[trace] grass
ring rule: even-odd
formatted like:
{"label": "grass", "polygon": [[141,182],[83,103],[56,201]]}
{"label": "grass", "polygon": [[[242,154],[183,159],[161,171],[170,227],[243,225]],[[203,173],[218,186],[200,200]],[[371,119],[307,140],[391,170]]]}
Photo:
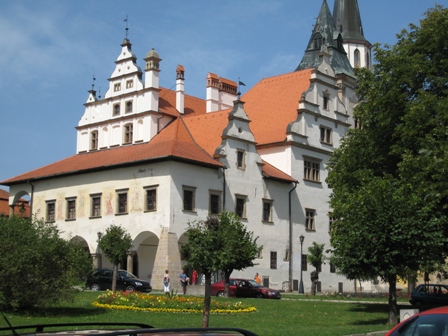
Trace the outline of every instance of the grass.
{"label": "grass", "polygon": [[[210,315],[210,327],[236,327],[248,329],[261,336],[288,335],[296,335],[305,336],[309,335],[330,336],[338,336],[386,330],[390,329],[385,324],[387,320],[387,305],[382,303],[375,304],[316,301],[299,300],[299,296],[291,294],[292,298],[284,298],[280,300],[254,299],[233,299],[217,298],[221,300],[241,301],[256,307],[258,312],[250,313],[226,315]],[[21,325],[41,323],[80,322],[136,322],[145,323],[158,327],[201,327],[201,314],[153,313],[136,311],[99,309],[91,305],[101,293],[86,291],[78,293],[74,303],[62,303],[57,306],[33,312],[23,313],[10,313],[5,314],[12,325]],[[0,327],[6,327],[6,322],[1,320]]]}

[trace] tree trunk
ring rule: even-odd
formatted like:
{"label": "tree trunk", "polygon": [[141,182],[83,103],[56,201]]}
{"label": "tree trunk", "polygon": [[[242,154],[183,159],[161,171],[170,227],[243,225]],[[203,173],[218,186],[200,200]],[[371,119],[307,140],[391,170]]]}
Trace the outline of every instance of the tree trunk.
{"label": "tree trunk", "polygon": [[230,298],[230,291],[229,287],[230,277],[232,271],[225,271],[225,293],[226,291],[225,296],[226,298]]}
{"label": "tree trunk", "polygon": [[396,325],[397,323],[397,316],[398,311],[396,293],[396,276],[393,276],[389,277],[389,296],[388,305],[389,309],[388,320],[388,324],[392,325]]}
{"label": "tree trunk", "polygon": [[114,265],[113,270],[112,281],[112,285],[111,290],[114,291],[116,290],[116,286],[118,271],[118,265]]}
{"label": "tree trunk", "polygon": [[211,299],[211,273],[205,273],[205,286],[203,311],[202,322],[202,326],[203,328],[207,328],[209,324],[210,309]]}

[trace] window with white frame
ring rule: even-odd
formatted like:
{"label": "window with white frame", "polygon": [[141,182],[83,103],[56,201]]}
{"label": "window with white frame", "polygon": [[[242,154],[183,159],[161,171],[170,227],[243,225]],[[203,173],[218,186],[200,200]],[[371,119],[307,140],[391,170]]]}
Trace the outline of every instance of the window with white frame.
{"label": "window with white frame", "polygon": [[117,213],[115,214],[127,214],[128,212],[128,189],[121,189],[123,190],[118,190],[116,191],[117,195]]}
{"label": "window with white frame", "polygon": [[235,198],[235,214],[240,218],[246,218],[246,204],[247,196],[241,195],[236,195]]}
{"label": "window with white frame", "polygon": [[114,86],[114,92],[117,92],[121,90],[121,83],[115,83]]}
{"label": "window with white frame", "polygon": [[195,194],[196,188],[194,187],[183,186],[183,210],[186,211],[195,211]]}
{"label": "window with white frame", "polygon": [[209,213],[215,215],[220,213],[221,205],[221,193],[217,191],[210,191],[209,209]]}
{"label": "window with white frame", "polygon": [[129,88],[133,88],[133,80],[127,80],[126,83],[126,88],[129,89]]}
{"label": "window with white frame", "polygon": [[313,209],[305,209],[306,218],[305,219],[306,223],[305,224],[306,230],[315,230],[315,219],[316,211]]}
{"label": "window with white frame", "polygon": [[263,200],[263,206],[262,221],[267,222],[272,222],[272,208],[273,202],[272,200],[264,199]]}
{"label": "window with white frame", "polygon": [[304,161],[304,179],[307,180],[311,181],[320,182],[320,162],[307,158],[305,158]]}
{"label": "window with white frame", "polygon": [[49,222],[54,222],[55,220],[55,207],[56,201],[54,200],[49,200],[51,201],[46,201],[46,221]]}
{"label": "window with white frame", "polygon": [[327,127],[321,126],[320,127],[320,142],[327,144],[332,144],[332,129]]}
{"label": "window with white frame", "polygon": [[90,217],[97,218],[101,217],[101,194],[94,194],[90,195],[91,204],[91,208]]}
{"label": "window with white frame", "polygon": [[72,197],[74,198],[67,198],[66,201],[66,219],[68,220],[72,220],[76,219],[76,198]]}
{"label": "window with white frame", "polygon": [[157,209],[157,186],[151,186],[149,187],[145,187],[146,196],[145,201],[145,210],[148,211],[156,211]]}

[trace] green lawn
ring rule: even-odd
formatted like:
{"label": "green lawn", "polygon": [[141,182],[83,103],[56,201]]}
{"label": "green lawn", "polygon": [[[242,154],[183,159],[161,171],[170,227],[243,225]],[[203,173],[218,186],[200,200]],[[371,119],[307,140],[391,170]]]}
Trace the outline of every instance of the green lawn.
{"label": "green lawn", "polygon": [[[262,336],[287,335],[300,335],[338,336],[384,330],[389,329],[385,324],[387,317],[387,306],[383,304],[361,304],[357,303],[314,301],[299,300],[297,296],[290,298],[284,298],[280,300],[254,299],[230,299],[249,303],[257,308],[258,312],[245,314],[219,315],[211,315],[210,326],[223,327],[238,327],[248,329]],[[12,325],[21,325],[39,323],[77,322],[142,322],[158,327],[201,327],[201,314],[182,314],[156,313],[116,310],[106,310],[93,307],[91,303],[97,298],[98,292],[85,291],[78,293],[74,303],[64,303],[59,306],[32,313],[7,313],[6,315]],[[6,322],[1,319],[0,327],[6,327]]]}

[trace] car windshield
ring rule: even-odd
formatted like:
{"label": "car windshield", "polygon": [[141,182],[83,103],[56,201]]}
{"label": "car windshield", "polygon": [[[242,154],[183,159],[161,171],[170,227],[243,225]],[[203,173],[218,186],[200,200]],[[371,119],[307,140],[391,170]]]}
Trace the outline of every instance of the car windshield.
{"label": "car windshield", "polygon": [[402,327],[397,330],[392,335],[414,336],[421,335],[445,335],[448,330],[448,314],[433,314],[431,315],[421,315],[418,317],[413,319],[411,318],[409,322],[404,324]]}
{"label": "car windshield", "polygon": [[252,286],[253,287],[263,287],[259,284],[254,280],[248,280],[248,281]]}
{"label": "car windshield", "polygon": [[130,273],[126,271],[119,271],[119,275],[124,278],[136,278],[136,276],[131,273]]}

